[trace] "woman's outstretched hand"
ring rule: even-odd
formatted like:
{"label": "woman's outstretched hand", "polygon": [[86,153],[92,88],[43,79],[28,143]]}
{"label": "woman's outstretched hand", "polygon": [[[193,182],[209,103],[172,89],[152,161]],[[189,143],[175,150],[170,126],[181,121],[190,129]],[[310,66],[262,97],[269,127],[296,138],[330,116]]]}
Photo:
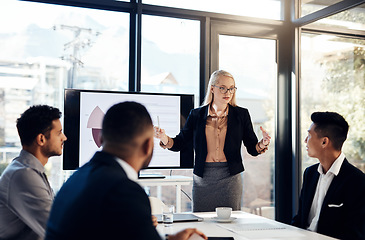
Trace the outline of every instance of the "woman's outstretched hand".
{"label": "woman's outstretched hand", "polygon": [[260,129],[262,132],[263,137],[262,142],[263,146],[264,145],[263,147],[265,147],[269,145],[270,143],[271,138],[265,129],[261,126],[260,125]]}
{"label": "woman's outstretched hand", "polygon": [[166,145],[168,142],[168,138],[165,132],[165,130],[158,127],[154,126],[154,137],[161,140],[164,145]]}

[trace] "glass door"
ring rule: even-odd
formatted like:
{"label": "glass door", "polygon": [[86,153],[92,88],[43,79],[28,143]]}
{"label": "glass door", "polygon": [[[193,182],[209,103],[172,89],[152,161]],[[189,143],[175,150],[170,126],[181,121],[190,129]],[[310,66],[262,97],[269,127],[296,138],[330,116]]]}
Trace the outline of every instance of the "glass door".
{"label": "glass door", "polygon": [[229,28],[212,24],[211,45],[211,72],[220,69],[226,70],[234,76],[237,89],[236,95],[238,106],[248,109],[250,114],[253,126],[258,139],[262,139],[261,126],[270,134],[272,140],[268,151],[260,156],[254,157],[247,153],[246,148],[242,146],[242,154],[245,170],[242,175],[243,179],[243,189],[242,210],[273,219],[275,219],[274,186],[275,160],[275,135],[276,92],[277,74],[276,51],[276,40],[268,38],[260,38],[248,37],[245,33],[239,34],[245,29],[230,26]]}

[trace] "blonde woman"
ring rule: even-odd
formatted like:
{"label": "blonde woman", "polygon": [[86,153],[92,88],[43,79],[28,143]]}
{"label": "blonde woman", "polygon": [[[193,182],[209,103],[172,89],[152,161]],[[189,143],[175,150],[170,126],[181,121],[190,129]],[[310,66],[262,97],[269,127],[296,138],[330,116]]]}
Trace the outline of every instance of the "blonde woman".
{"label": "blonde woman", "polygon": [[236,106],[236,94],[235,80],[231,74],[223,70],[217,70],[211,75],[203,106],[192,110],[189,115],[184,127],[176,137],[172,138],[166,135],[165,130],[155,127],[155,137],[161,140],[159,146],[174,151],[179,151],[184,148],[184,144],[192,140],[195,152],[195,161],[193,181],[193,212],[215,211],[215,207],[232,207],[233,210],[241,210],[242,186],[242,179],[240,173],[244,171],[241,154],[241,146],[243,142],[249,154],[256,156],[266,151],[270,142],[270,135],[260,126],[264,138],[259,142],[253,130],[251,118],[247,109]]}

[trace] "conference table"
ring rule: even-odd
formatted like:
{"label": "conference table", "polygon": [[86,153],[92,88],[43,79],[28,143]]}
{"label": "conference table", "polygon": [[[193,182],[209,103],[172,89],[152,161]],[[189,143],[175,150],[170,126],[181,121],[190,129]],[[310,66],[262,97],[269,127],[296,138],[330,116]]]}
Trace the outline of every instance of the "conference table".
{"label": "conference table", "polygon": [[240,211],[233,211],[231,216],[232,222],[217,222],[216,218],[216,213],[211,212],[199,213],[193,213],[197,216],[203,218],[203,221],[197,222],[184,222],[174,223],[170,226],[166,227],[162,223],[157,226],[157,230],[161,236],[165,236],[165,234],[173,234],[186,228],[196,228],[201,231],[209,237],[232,237],[236,240],[249,240],[253,239],[268,240],[302,240],[306,239],[315,240],[325,240],[336,239],[313,232],[301,229],[266,218],[252,214]]}

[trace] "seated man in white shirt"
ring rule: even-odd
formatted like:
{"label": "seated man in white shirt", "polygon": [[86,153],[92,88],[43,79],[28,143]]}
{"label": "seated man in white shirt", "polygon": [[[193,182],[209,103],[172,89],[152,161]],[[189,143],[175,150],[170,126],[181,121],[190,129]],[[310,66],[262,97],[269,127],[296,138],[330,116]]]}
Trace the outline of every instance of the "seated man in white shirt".
{"label": "seated man in white shirt", "polygon": [[299,209],[297,214],[293,219],[292,224],[299,227],[337,238],[352,240],[365,240],[365,174],[354,166],[349,163],[341,150],[344,142],[346,140],[349,127],[345,119],[337,113],[333,112],[316,112],[311,115],[312,123],[308,131],[308,135],[305,140],[308,156],[319,159],[319,163],[307,168],[304,173],[303,185],[299,202]]}

